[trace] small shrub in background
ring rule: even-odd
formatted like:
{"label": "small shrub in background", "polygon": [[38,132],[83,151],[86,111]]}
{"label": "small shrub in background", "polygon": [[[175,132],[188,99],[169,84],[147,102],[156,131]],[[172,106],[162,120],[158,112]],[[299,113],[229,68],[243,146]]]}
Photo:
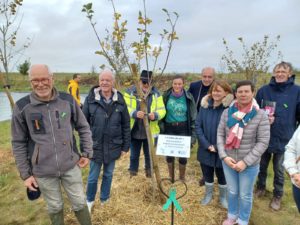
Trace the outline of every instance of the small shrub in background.
{"label": "small shrub in background", "polygon": [[25,60],[23,63],[18,66],[18,69],[19,73],[25,76],[26,75],[28,75],[28,72],[31,64],[29,60]]}

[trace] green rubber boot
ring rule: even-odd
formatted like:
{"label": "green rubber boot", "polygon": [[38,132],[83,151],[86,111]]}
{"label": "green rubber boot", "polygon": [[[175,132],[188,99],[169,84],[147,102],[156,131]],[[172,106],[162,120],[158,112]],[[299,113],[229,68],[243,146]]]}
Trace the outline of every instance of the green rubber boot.
{"label": "green rubber boot", "polygon": [[75,211],[75,215],[76,215],[78,222],[79,220],[80,225],[92,225],[90,214],[87,206],[84,207],[84,208],[78,211]]}
{"label": "green rubber boot", "polygon": [[60,211],[57,213],[49,214],[52,225],[64,225],[64,214],[62,209],[61,211]]}

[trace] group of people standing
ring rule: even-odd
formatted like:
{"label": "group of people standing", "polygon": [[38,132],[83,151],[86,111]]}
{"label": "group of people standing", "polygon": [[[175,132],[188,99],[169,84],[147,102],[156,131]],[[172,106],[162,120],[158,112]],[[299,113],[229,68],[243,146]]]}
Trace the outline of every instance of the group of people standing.
{"label": "group of people standing", "polygon": [[[281,62],[275,66],[270,83],[259,89],[255,99],[255,87],[251,81],[241,81],[236,84],[235,91],[225,80],[215,80],[215,70],[209,66],[202,70],[202,80],[190,84],[189,91],[184,89],[185,79],[181,76],[175,76],[172,80],[172,85],[162,96],[156,88],[151,86],[152,80],[152,72],[143,70],[140,77],[139,85],[146,98],[147,115],[141,108],[141,100],[135,86],[128,88],[123,94],[114,88],[114,74],[106,69],[99,74],[99,84],[91,89],[82,106],[80,102],[78,84],[80,76],[76,75],[68,87],[71,94],[75,94],[74,98],[55,89],[53,75],[47,65],[33,65],[28,73],[33,92],[17,102],[13,112],[12,123],[12,144],[17,166],[25,185],[29,191],[40,190],[48,206],[48,211],[52,224],[63,224],[63,203],[61,185],[65,190],[80,224],[91,224],[90,214],[95,201],[100,172],[103,167],[102,181],[100,191],[100,203],[105,204],[109,199],[115,165],[115,161],[130,150],[130,160],[129,171],[130,177],[138,175],[140,151],[143,147],[145,159],[145,177],[152,177],[150,156],[148,141],[143,119],[148,118],[150,128],[155,144],[159,134],[191,136],[191,147],[198,139],[198,151],[197,156],[204,179],[205,193],[200,203],[207,206],[213,198],[214,174],[216,174],[219,191],[219,201],[221,206],[228,209],[228,216],[222,225],[241,224],[248,224],[251,214],[255,181],[258,174],[257,188],[254,193],[259,197],[264,195],[268,165],[273,153],[274,185],[274,196],[269,207],[279,211],[283,193],[284,173],[283,164],[290,175],[293,185],[293,191],[298,208],[300,211],[300,132],[296,131],[296,123],[300,116],[300,87],[295,84],[291,63]],[[80,168],[87,166],[90,160],[90,167],[85,198]],[[179,158],[179,179],[185,180],[187,158]],[[166,157],[170,177],[172,177],[174,157]],[[73,131],[78,131],[80,142],[80,151],[78,151]],[[270,109],[265,107],[267,102],[275,102],[277,106]]]}

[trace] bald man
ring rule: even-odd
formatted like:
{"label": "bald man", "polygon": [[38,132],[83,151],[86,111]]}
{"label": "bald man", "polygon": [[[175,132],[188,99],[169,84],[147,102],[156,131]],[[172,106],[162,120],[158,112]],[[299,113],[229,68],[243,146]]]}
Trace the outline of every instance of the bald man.
{"label": "bald man", "polygon": [[[201,80],[194,82],[191,83],[188,91],[192,94],[197,108],[197,112],[199,112],[200,107],[202,98],[206,95],[207,95],[209,89],[215,78],[215,69],[211,67],[206,67],[202,69],[201,76]],[[202,177],[199,181],[199,185],[202,186],[205,184],[204,178]]]}
{"label": "bald man", "polygon": [[202,69],[201,76],[201,80],[194,82],[191,83],[188,91],[193,95],[197,108],[198,113],[199,111],[201,100],[207,93],[209,89],[215,78],[215,69],[211,67],[206,67]]}

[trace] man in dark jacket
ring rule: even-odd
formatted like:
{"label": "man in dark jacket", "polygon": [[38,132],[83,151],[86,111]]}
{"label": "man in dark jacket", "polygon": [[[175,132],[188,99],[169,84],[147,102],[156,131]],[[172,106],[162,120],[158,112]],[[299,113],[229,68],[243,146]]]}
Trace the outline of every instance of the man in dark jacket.
{"label": "man in dark jacket", "polygon": [[114,75],[110,70],[106,69],[99,74],[99,85],[92,88],[84,103],[83,112],[86,117],[92,132],[94,155],[91,161],[87,185],[87,204],[90,212],[94,204],[98,180],[101,168],[103,165],[103,172],[100,196],[101,205],[102,204],[109,200],[114,168],[115,168],[115,161],[122,155],[128,152],[130,144],[130,119],[126,104],[121,93],[113,88],[114,80]]}
{"label": "man in dark jacket", "polygon": [[197,108],[197,112],[199,112],[201,101],[201,100],[207,93],[209,89],[215,78],[215,69],[211,67],[206,67],[202,69],[201,76],[201,80],[194,82],[191,83],[188,91],[192,94]]}
{"label": "man in dark jacket", "polygon": [[[33,65],[30,70],[29,77],[33,91],[30,95],[24,97],[17,102],[13,110],[12,123],[12,143],[13,151],[17,166],[25,185],[29,191],[36,191],[40,190],[48,206],[48,211],[52,224],[59,225],[64,225],[63,208],[63,200],[61,186],[63,186],[71,203],[76,216],[81,225],[90,225],[91,221],[87,206],[86,205],[80,168],[85,167],[88,163],[93,154],[91,134],[88,124],[80,108],[71,95],[64,93],[59,93],[53,86],[54,82],[53,75],[47,65]],[[81,154],[78,153],[74,140],[73,127],[77,130],[79,134],[81,146]]]}
{"label": "man in dark jacket", "polygon": [[[201,76],[201,80],[194,82],[191,83],[188,91],[192,94],[196,105],[197,111],[198,113],[200,108],[202,98],[206,95],[207,95],[209,89],[215,78],[215,69],[211,67],[206,67],[202,69]],[[202,186],[205,184],[204,178],[202,177],[199,181],[199,185]]]}
{"label": "man in dark jacket", "polygon": [[273,75],[269,84],[262,87],[258,90],[256,97],[258,104],[265,109],[269,116],[269,120],[271,125],[271,137],[267,151],[262,155],[260,165],[260,171],[258,176],[257,187],[255,194],[258,197],[263,196],[265,192],[268,166],[271,158],[273,156],[274,185],[273,196],[270,207],[275,210],[279,210],[281,205],[281,199],[283,195],[284,175],[283,161],[284,157],[285,146],[292,136],[296,128],[297,118],[300,114],[300,87],[294,83],[295,75],[292,75],[292,67],[290,63],[282,62],[274,66]]}

